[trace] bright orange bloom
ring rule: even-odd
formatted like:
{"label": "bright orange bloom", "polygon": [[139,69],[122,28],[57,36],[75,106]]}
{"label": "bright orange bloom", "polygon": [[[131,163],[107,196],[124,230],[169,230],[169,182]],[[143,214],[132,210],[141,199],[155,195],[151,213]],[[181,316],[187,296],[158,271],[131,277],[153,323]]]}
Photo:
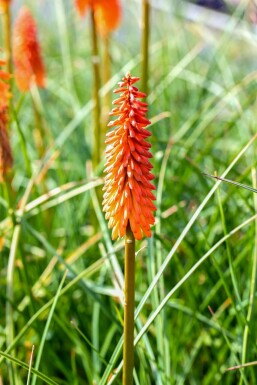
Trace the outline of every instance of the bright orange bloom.
{"label": "bright orange bloom", "polygon": [[109,123],[110,127],[118,126],[108,134],[105,143],[107,144],[106,155],[105,173],[106,173],[104,189],[103,211],[106,212],[106,217],[109,221],[109,228],[112,228],[112,239],[125,236],[127,225],[129,224],[136,239],[141,239],[144,233],[147,237],[151,236],[150,225],[154,224],[154,219],[153,212],[156,208],[152,201],[156,199],[151,190],[155,189],[154,185],[150,182],[154,177],[150,172],[152,168],[149,160],[152,156],[149,150],[151,146],[145,139],[151,135],[146,126],[151,122],[146,118],[147,104],[138,100],[139,98],[143,98],[147,95],[138,90],[133,84],[140,79],[132,76],[128,73],[119,83],[119,88],[113,92],[118,93],[122,95],[112,103],[118,106],[111,111],[110,116],[119,116],[116,120]]}
{"label": "bright orange bloom", "polygon": [[[8,120],[8,100],[10,96],[9,88],[9,84],[4,81],[8,80],[10,76],[5,71],[0,70],[0,182],[2,182],[4,176],[11,167],[12,165],[12,156],[9,139],[7,130]],[[5,65],[4,61],[0,60],[0,66]]]}
{"label": "bright orange bloom", "polygon": [[89,7],[93,7],[97,28],[100,34],[104,35],[113,30],[117,27],[120,21],[121,15],[121,9],[120,0],[75,0],[75,4],[80,16],[84,16],[86,13]]}
{"label": "bright orange bloom", "polygon": [[45,87],[45,70],[41,55],[41,51],[37,37],[37,33],[36,24],[30,11],[27,7],[22,7],[16,20],[13,33],[13,55],[15,67],[15,78],[19,89],[24,92],[29,90],[32,83],[35,82],[38,87]]}

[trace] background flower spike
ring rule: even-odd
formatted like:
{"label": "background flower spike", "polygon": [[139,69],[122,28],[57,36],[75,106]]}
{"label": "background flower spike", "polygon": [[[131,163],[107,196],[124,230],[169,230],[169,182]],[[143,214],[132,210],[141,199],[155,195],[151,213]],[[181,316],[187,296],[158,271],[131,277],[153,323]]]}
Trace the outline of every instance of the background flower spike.
{"label": "background flower spike", "polygon": [[37,36],[37,29],[35,21],[29,9],[24,6],[20,10],[14,25],[13,36],[13,54],[15,69],[15,77],[17,85],[20,91],[24,92],[29,90],[33,82],[39,87],[45,87],[45,69],[41,55],[41,51]]}
{"label": "background flower spike", "polygon": [[[8,102],[10,97],[9,84],[7,81],[9,79],[10,75],[0,69],[0,183],[3,182],[6,174],[12,167],[12,154],[7,127],[8,125]],[[0,60],[0,66],[6,65],[4,60]]]}

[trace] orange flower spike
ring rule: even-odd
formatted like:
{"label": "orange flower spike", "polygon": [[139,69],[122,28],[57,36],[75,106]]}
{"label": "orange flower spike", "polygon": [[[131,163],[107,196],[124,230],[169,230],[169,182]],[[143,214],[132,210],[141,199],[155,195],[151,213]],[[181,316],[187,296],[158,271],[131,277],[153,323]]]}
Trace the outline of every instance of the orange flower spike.
{"label": "orange flower spike", "polygon": [[45,87],[45,72],[44,65],[42,60],[40,46],[37,37],[37,31],[36,24],[28,8],[24,6],[21,9],[14,25],[13,38],[13,54],[15,69],[15,77],[18,88],[23,92],[29,90],[32,83],[35,82],[38,87]]}
{"label": "orange flower spike", "polygon": [[120,0],[97,0],[99,1],[95,1],[94,11],[97,28],[99,32],[103,36],[117,28],[120,22],[121,16],[121,7]]}
{"label": "orange flower spike", "polygon": [[5,11],[10,4],[11,4],[11,0],[0,0],[0,10],[1,10]]}
{"label": "orange flower spike", "polygon": [[112,239],[125,236],[127,225],[129,224],[136,239],[141,239],[144,233],[149,238],[151,235],[150,225],[154,224],[154,219],[153,212],[157,209],[152,201],[156,199],[152,192],[155,188],[151,181],[154,177],[151,173],[152,166],[149,160],[152,156],[149,151],[150,145],[145,139],[152,134],[145,128],[151,122],[146,118],[147,104],[137,99],[145,98],[146,94],[140,92],[133,84],[140,79],[132,76],[128,73],[119,84],[119,88],[113,92],[122,94],[119,98],[112,103],[116,106],[110,113],[111,116],[119,116],[116,120],[109,123],[109,127],[116,127],[114,130],[107,134],[105,142],[107,146],[106,150],[105,179],[104,189],[103,209],[109,222],[108,226],[112,229]]}
{"label": "orange flower spike", "polygon": [[[12,156],[9,139],[7,130],[8,120],[8,101],[10,97],[9,84],[4,81],[9,79],[10,75],[4,71],[0,70],[0,182],[2,182],[4,176],[7,172],[12,166]],[[0,66],[6,65],[4,64],[6,63],[2,60],[0,60]]]}
{"label": "orange flower spike", "polygon": [[90,6],[94,12],[96,25],[98,30],[101,35],[105,35],[109,32],[115,29],[118,25],[120,21],[121,15],[121,9],[120,0],[75,0],[75,6],[80,16],[83,17],[85,16],[88,9]]}

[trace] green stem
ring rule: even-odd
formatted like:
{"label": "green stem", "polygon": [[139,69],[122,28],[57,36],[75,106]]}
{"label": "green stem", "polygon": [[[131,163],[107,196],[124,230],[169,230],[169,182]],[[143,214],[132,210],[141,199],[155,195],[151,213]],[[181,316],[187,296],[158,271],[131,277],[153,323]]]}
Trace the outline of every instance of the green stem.
{"label": "green stem", "polygon": [[11,110],[13,118],[16,124],[18,135],[20,140],[20,144],[21,150],[22,151],[25,163],[26,170],[29,177],[32,175],[32,171],[31,164],[27,149],[26,139],[23,133],[17,114],[17,112],[14,106],[12,104],[11,106]]}
{"label": "green stem", "polygon": [[[7,268],[6,289],[6,295],[7,299],[6,306],[6,344],[7,348],[12,344],[14,337],[14,326],[13,307],[12,305],[14,301],[14,273],[15,261],[19,242],[21,229],[21,225],[16,225],[14,229],[13,235]],[[16,375],[12,362],[9,368],[9,372],[11,380],[10,383],[15,385],[15,379]]]}
{"label": "green stem", "polygon": [[[106,34],[103,38],[103,69],[102,67],[103,84],[106,85],[109,81],[111,78],[111,71],[110,50],[110,44],[109,34]],[[109,119],[109,112],[111,108],[111,103],[112,95],[111,97],[111,92],[110,90],[105,93],[105,94],[103,98],[103,107],[102,112],[103,122],[103,126],[106,127]],[[101,137],[101,143],[103,143],[105,139]],[[101,132],[102,136],[103,136],[104,132]]]}
{"label": "green stem", "polygon": [[101,112],[99,95],[100,83],[100,64],[98,47],[98,43],[96,25],[94,16],[94,12],[91,8],[91,28],[92,50],[92,55],[93,77],[93,100],[94,104],[93,115],[94,133],[93,158],[93,164],[94,168],[100,163],[101,155],[101,151],[103,147],[103,143],[101,143],[101,138],[100,115]]}
{"label": "green stem", "polygon": [[7,175],[3,175],[3,189],[4,195],[7,205],[7,210],[11,209],[12,205],[11,188],[9,179]]}
{"label": "green stem", "polygon": [[[248,338],[250,330],[250,326],[252,319],[254,307],[254,300],[256,284],[257,276],[257,220],[255,220],[255,246],[253,254],[253,258],[252,271],[250,285],[249,304],[246,321],[247,321],[246,325],[245,326],[243,338],[242,357],[242,364],[246,363],[247,356]],[[256,173],[255,169],[252,169],[253,188],[257,188],[256,179]],[[255,212],[257,209],[257,198],[255,194],[254,196],[254,200]],[[241,385],[243,381],[242,377],[241,375],[240,381],[240,385]]]}
{"label": "green stem", "polygon": [[[16,223],[14,227],[10,250],[10,251],[7,269],[6,284],[6,295],[7,299],[6,304],[6,345],[7,351],[12,346],[15,339],[14,336],[14,312],[13,308],[14,298],[14,271],[17,252],[18,251],[21,232],[21,219],[24,213],[27,202],[34,184],[34,180],[31,179],[27,186],[26,190],[20,202],[20,215],[18,221],[16,217]],[[17,377],[15,366],[11,363],[9,368],[10,380],[10,384],[13,385],[19,383],[16,381]]]}
{"label": "green stem", "polygon": [[[226,240],[226,248],[228,257],[229,267],[233,288],[235,295],[240,310],[238,313],[237,307],[234,300],[231,295],[231,301],[235,310],[235,312],[241,325],[246,324],[246,320],[244,314],[241,297],[240,296],[235,274],[233,264],[233,260],[230,245],[229,240]],[[225,216],[224,212],[220,193],[220,189],[218,187],[217,192],[218,202],[219,206],[222,223],[224,233],[225,237],[228,234]],[[223,280],[224,282],[225,284],[225,280]]]}
{"label": "green stem", "polygon": [[73,108],[76,112],[79,108],[79,101],[76,93],[76,89],[73,76],[73,71],[72,56],[69,38],[69,34],[70,30],[69,26],[67,25],[65,3],[63,0],[54,0],[56,11],[57,19],[57,23],[59,31],[59,40],[61,49],[63,69],[64,73],[64,79],[66,86],[69,91],[70,95],[70,102]]}
{"label": "green stem", "polygon": [[38,101],[36,97],[36,85],[32,83],[30,91],[33,109],[34,113],[35,125],[34,133],[35,139],[34,137],[36,147],[37,149],[39,158],[43,157],[44,152],[45,148],[44,142],[44,138],[46,135],[41,114],[40,107],[38,104]]}
{"label": "green stem", "polygon": [[133,385],[133,378],[134,356],[134,308],[135,286],[135,239],[129,224],[128,224],[126,232],[125,245],[125,278],[124,289],[125,293],[124,306],[124,334],[123,357],[123,385]]}
{"label": "green stem", "polygon": [[143,0],[143,11],[142,26],[143,30],[142,41],[142,72],[141,77],[142,83],[141,87],[143,92],[147,93],[148,83],[149,61],[149,42],[150,26],[149,21],[150,7],[149,0]]}
{"label": "green stem", "polygon": [[[47,334],[49,330],[50,326],[54,313],[61,291],[62,288],[68,272],[67,268],[64,273],[63,277],[57,291],[50,311],[47,319],[43,334],[42,335],[40,343],[38,349],[37,356],[35,364],[34,369],[38,371],[42,356],[44,347],[45,346]],[[37,380],[37,375],[34,374],[32,380],[31,385],[35,385]]]}
{"label": "green stem", "polygon": [[29,367],[27,381],[26,385],[29,385],[30,384],[31,372],[33,360],[34,352],[34,345],[32,345],[32,349],[30,358]]}

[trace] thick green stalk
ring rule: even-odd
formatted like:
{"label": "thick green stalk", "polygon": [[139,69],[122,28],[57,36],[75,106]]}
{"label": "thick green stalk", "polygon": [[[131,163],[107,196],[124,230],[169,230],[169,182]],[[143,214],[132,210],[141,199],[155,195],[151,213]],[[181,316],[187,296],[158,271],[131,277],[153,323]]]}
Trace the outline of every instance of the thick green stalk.
{"label": "thick green stalk", "polygon": [[[8,263],[7,269],[6,284],[6,295],[7,299],[6,304],[6,347],[8,348],[12,344],[14,337],[14,313],[12,305],[14,301],[14,274],[15,262],[19,241],[20,237],[21,227],[18,223],[14,228],[13,236],[11,246]],[[14,367],[11,362],[9,366],[10,384],[14,385],[16,381],[16,375]]]}
{"label": "thick green stalk", "polygon": [[36,83],[33,81],[30,86],[30,92],[31,98],[34,114],[35,123],[34,136],[36,147],[38,151],[39,158],[43,157],[45,150],[46,141],[45,140],[47,137],[47,144],[53,144],[51,131],[48,127],[44,119],[44,110],[42,102],[40,96],[39,90]]}
{"label": "thick green stalk", "polygon": [[4,197],[6,201],[7,205],[7,209],[9,210],[12,206],[11,188],[11,182],[8,176],[9,175],[3,175],[3,189]]}
{"label": "thick green stalk", "polygon": [[133,378],[134,356],[134,308],[135,286],[135,239],[130,227],[128,224],[126,232],[125,245],[125,268],[124,266],[125,273],[124,292],[125,290],[124,307],[124,334],[123,357],[123,385],[133,385]]}
{"label": "thick green stalk", "polygon": [[40,113],[37,107],[36,103],[32,94],[31,93],[32,103],[34,114],[35,123],[34,136],[35,144],[37,149],[39,158],[40,158],[43,156],[44,152],[44,132],[41,114]]}
{"label": "thick green stalk", "polygon": [[143,0],[143,8],[142,27],[143,31],[142,32],[142,62],[141,87],[143,92],[147,93],[148,84],[149,62],[149,43],[150,25],[149,21],[150,7],[149,0]]}
{"label": "thick green stalk", "polygon": [[[110,50],[110,45],[109,34],[107,33],[103,38],[103,64],[102,68],[103,84],[106,85],[109,81],[111,78],[111,71]],[[105,93],[103,100],[103,107],[102,111],[103,119],[103,127],[107,127],[107,125],[109,118],[109,112],[111,108],[111,103],[112,95],[111,97],[111,92],[110,90]],[[101,141],[105,140],[101,136]],[[103,131],[102,134],[104,134]]]}
{"label": "thick green stalk", "polygon": [[93,77],[93,100],[94,104],[93,115],[94,133],[93,146],[93,164],[94,168],[100,163],[101,155],[101,151],[103,148],[103,143],[101,143],[101,136],[100,117],[101,111],[99,95],[100,83],[100,61],[98,48],[98,44],[97,33],[94,15],[94,11],[91,9],[91,28],[92,50],[92,55]]}

